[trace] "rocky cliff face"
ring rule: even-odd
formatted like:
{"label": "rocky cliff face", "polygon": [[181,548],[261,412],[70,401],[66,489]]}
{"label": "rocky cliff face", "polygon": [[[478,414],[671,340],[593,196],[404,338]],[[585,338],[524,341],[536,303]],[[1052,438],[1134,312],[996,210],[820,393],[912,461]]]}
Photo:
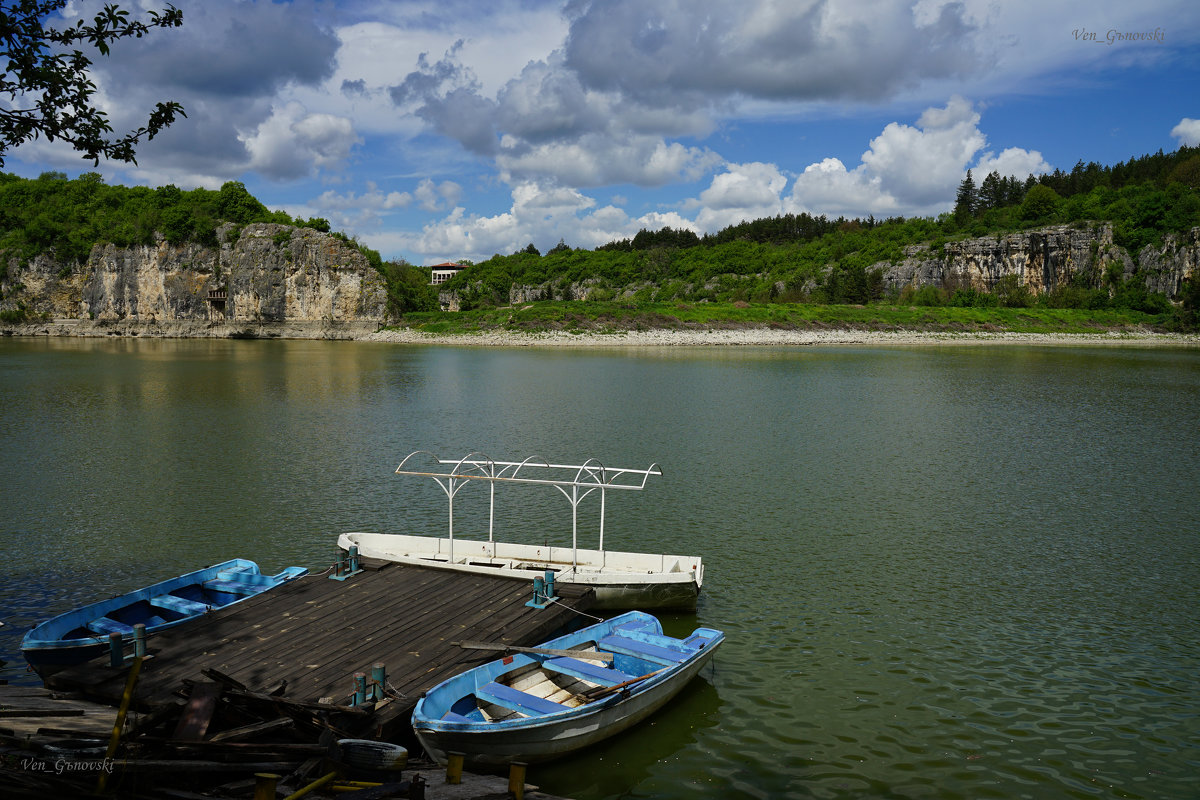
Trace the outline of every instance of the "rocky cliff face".
{"label": "rocky cliff face", "polygon": [[[878,262],[870,268],[883,271],[885,288],[897,293],[908,287],[917,289],[930,285],[950,290],[972,288],[990,293],[1001,279],[1013,276],[1034,295],[1051,292],[1081,276],[1086,286],[1099,287],[1105,278],[1144,279],[1148,290],[1174,299],[1181,291],[1184,280],[1200,273],[1200,227],[1181,235],[1168,234],[1161,245],[1143,247],[1135,259],[1123,248],[1114,243],[1112,226],[1105,223],[1081,227],[1063,226],[950,242],[932,250],[929,245],[907,247],[905,258],[898,263]],[[565,287],[571,298],[588,300],[598,283],[587,281],[564,287],[552,280],[537,286],[514,285],[509,292],[508,303],[519,304],[561,295]],[[712,291],[735,285],[746,276],[731,274],[712,279],[704,288]],[[654,284],[643,282],[616,288],[616,296],[628,297]],[[458,311],[459,299],[455,292],[441,292],[442,307]],[[780,281],[776,286],[780,293],[788,287]],[[816,282],[811,282],[808,289],[816,289]]]}
{"label": "rocky cliff face", "polygon": [[1168,235],[1160,247],[1147,246],[1139,252],[1138,267],[1145,276],[1148,289],[1153,292],[1160,292],[1172,298],[1179,294],[1184,280],[1193,276],[1200,276],[1200,228],[1194,228],[1183,235]]}
{"label": "rocky cliff face", "polygon": [[310,229],[271,224],[252,224],[240,229],[229,224],[218,231],[219,247],[211,248],[193,244],[173,246],[161,240],[157,245],[128,248],[96,246],[84,266],[64,265],[44,255],[26,264],[10,259],[5,279],[0,284],[0,308],[15,308],[22,304],[28,311],[55,319],[87,322],[96,327],[140,329],[151,334],[156,326],[186,335],[253,335],[255,327],[289,325],[319,334],[345,328],[373,328],[385,321],[386,289],[383,279],[360,252],[333,236]]}
{"label": "rocky cliff face", "polygon": [[897,264],[881,263],[874,266],[883,269],[885,285],[892,290],[930,285],[951,289],[968,288],[990,291],[1002,277],[1013,275],[1035,295],[1070,284],[1074,277],[1082,275],[1089,285],[1098,285],[1100,277],[1114,270],[1125,280],[1141,271],[1149,290],[1173,297],[1179,292],[1185,279],[1196,274],[1200,253],[1200,227],[1181,235],[1168,235],[1161,246],[1143,248],[1135,261],[1125,249],[1114,244],[1111,225],[1098,224],[1082,228],[1059,226],[1010,234],[946,243],[938,253],[926,246],[909,248],[905,259]]}

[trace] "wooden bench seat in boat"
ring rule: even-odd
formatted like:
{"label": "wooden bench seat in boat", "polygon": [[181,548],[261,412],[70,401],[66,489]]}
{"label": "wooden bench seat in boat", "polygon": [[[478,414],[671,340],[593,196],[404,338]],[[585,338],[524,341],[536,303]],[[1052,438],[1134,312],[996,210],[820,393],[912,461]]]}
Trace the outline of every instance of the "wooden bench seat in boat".
{"label": "wooden bench seat in boat", "polygon": [[690,653],[617,634],[603,638],[598,644],[601,649],[622,653],[668,665],[677,663],[689,657]]}
{"label": "wooden bench seat in boat", "polygon": [[606,667],[570,657],[557,657],[543,662],[543,667],[573,677],[578,678],[605,686],[613,686],[638,677],[613,668]]}
{"label": "wooden bench seat in boat", "polygon": [[189,616],[201,615],[211,608],[207,605],[168,594],[151,597],[149,601],[151,606],[174,611]]}
{"label": "wooden bench seat in boat", "polygon": [[537,716],[565,711],[569,707],[495,682],[489,682],[475,691],[476,697],[485,701],[519,712],[528,716]]}
{"label": "wooden bench seat in boat", "polygon": [[132,627],[111,618],[102,616],[87,623],[85,627],[90,630],[100,634],[107,635],[114,633],[119,633],[123,635],[130,635],[134,632]]}
{"label": "wooden bench seat in boat", "polygon": [[203,582],[204,589],[236,594],[250,596],[260,593],[267,587],[264,585],[256,585],[244,582],[233,580],[214,579]]}

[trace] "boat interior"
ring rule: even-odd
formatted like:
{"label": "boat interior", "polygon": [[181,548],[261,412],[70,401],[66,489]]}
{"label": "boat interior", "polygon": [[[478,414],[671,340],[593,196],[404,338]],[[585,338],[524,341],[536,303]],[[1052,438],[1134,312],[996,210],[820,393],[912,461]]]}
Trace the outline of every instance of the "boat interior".
{"label": "boat interior", "polygon": [[132,636],[135,624],[144,624],[149,628],[205,613],[257,594],[292,575],[293,567],[277,576],[262,575],[256,572],[256,567],[245,566],[222,570],[214,578],[201,583],[189,584],[118,607],[65,633],[61,638],[66,640],[102,637],[115,633]]}
{"label": "boat interior", "polygon": [[[494,722],[547,715],[578,707],[610,693],[602,691],[641,681],[688,658],[708,643],[708,637],[697,635],[681,640],[644,631],[638,623],[617,627],[598,641],[585,642],[571,647],[569,656],[538,656],[475,687],[475,691],[454,702],[442,720],[461,722]],[[611,664],[588,655],[599,652],[613,654]]]}

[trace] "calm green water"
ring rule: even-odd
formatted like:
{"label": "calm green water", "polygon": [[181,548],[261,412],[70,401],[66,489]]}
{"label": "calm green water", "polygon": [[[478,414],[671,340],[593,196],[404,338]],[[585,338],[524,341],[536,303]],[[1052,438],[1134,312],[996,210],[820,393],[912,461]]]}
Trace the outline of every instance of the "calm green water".
{"label": "calm green water", "polygon": [[[18,661],[19,634],[37,618],[230,556],[252,557],[271,570],[293,563],[325,567],[343,530],[442,532],[446,502],[435,485],[391,474],[402,457],[416,448],[456,457],[478,449],[499,460],[531,456],[632,467],[659,463],[666,474],[641,493],[609,498],[607,536],[611,548],[701,554],[708,570],[698,614],[663,619],[675,634],[705,623],[729,635],[714,665],[670,709],[618,742],[530,775],[547,790],[577,798],[1192,798],[1200,768],[1200,351],[1013,347],[722,349],[619,351],[484,350],[321,342],[0,340],[0,608],[0,657]],[[537,530],[536,539],[569,540],[569,506],[554,493],[529,490],[502,497],[499,531]],[[464,493],[455,527],[460,534],[483,523]]]}

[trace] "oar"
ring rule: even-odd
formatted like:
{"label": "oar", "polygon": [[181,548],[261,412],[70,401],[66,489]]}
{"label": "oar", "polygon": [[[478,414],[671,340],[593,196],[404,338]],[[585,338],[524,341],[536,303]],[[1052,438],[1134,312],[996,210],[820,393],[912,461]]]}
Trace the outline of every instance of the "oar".
{"label": "oar", "polygon": [[664,667],[642,676],[631,679],[613,686],[605,687],[598,687],[583,692],[578,695],[586,704],[620,691],[625,688],[648,679],[665,671],[671,667]]}
{"label": "oar", "polygon": [[600,652],[529,647],[524,647],[500,643],[490,643],[470,641],[461,641],[451,643],[466,649],[473,649],[499,651],[507,653],[514,652],[598,660],[611,663],[614,659],[613,654]]}

